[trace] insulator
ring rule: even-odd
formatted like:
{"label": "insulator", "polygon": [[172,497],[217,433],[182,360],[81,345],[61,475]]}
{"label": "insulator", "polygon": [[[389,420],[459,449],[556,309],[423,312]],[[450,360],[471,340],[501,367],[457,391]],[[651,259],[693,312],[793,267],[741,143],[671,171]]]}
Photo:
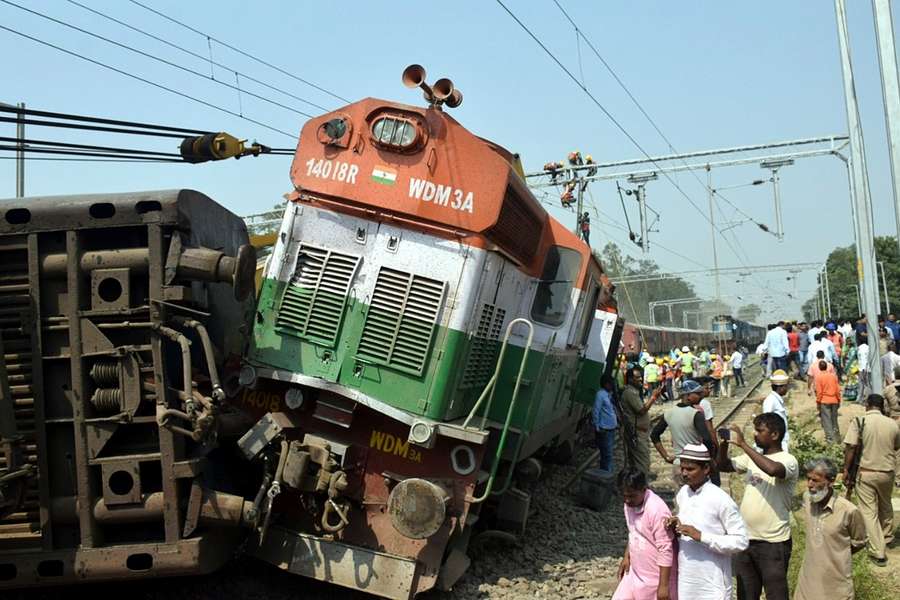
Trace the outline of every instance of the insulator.
{"label": "insulator", "polygon": [[92,366],[90,373],[91,378],[99,385],[110,384],[118,384],[119,380],[120,366],[119,362],[97,362]]}
{"label": "insulator", "polygon": [[117,412],[121,410],[121,390],[118,388],[97,388],[89,401],[98,412],[105,413]]}

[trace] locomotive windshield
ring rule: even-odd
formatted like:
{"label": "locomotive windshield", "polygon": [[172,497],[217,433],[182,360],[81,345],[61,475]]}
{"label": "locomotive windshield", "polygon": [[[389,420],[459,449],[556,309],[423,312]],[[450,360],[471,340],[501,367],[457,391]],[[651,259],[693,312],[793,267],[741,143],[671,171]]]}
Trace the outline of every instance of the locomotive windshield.
{"label": "locomotive windshield", "polygon": [[581,254],[575,250],[559,246],[552,246],[548,251],[531,312],[532,319],[540,323],[555,327],[559,326],[564,322],[570,303],[570,293],[581,266]]}

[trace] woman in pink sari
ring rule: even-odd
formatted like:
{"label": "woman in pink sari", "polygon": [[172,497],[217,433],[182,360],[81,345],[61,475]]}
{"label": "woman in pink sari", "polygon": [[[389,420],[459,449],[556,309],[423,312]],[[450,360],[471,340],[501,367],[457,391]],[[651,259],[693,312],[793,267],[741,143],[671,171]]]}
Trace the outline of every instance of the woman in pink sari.
{"label": "woman in pink sari", "polygon": [[619,570],[620,581],[612,600],[677,600],[676,550],[673,533],[665,526],[672,513],[663,500],[647,487],[646,477],[643,472],[629,467],[619,473],[618,482],[623,494],[625,517],[629,533],[628,542]]}

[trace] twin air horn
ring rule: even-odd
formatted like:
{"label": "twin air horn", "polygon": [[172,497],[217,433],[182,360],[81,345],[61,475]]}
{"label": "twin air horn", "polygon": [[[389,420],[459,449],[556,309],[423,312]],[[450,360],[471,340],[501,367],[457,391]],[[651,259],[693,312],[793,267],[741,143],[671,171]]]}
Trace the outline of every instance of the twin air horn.
{"label": "twin air horn", "polygon": [[402,80],[405,86],[411,88],[419,87],[423,90],[425,99],[429,102],[430,107],[439,109],[443,105],[452,108],[456,108],[462,103],[463,95],[461,91],[455,88],[453,82],[447,78],[438,79],[431,87],[425,82],[426,72],[422,65],[414,64],[409,66],[403,71]]}

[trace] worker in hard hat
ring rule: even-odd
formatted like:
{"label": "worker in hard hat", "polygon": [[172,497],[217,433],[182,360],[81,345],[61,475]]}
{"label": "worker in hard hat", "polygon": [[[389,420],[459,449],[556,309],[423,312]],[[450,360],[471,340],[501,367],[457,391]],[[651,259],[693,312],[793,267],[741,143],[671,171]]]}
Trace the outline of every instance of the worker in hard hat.
{"label": "worker in hard hat", "polygon": [[646,392],[651,394],[655,392],[660,383],[660,368],[656,360],[651,356],[649,356],[649,360],[644,367],[644,380]]}
{"label": "worker in hard hat", "polygon": [[681,368],[682,374],[685,379],[693,379],[695,366],[697,358],[692,352],[688,345],[684,345],[681,350]]}

